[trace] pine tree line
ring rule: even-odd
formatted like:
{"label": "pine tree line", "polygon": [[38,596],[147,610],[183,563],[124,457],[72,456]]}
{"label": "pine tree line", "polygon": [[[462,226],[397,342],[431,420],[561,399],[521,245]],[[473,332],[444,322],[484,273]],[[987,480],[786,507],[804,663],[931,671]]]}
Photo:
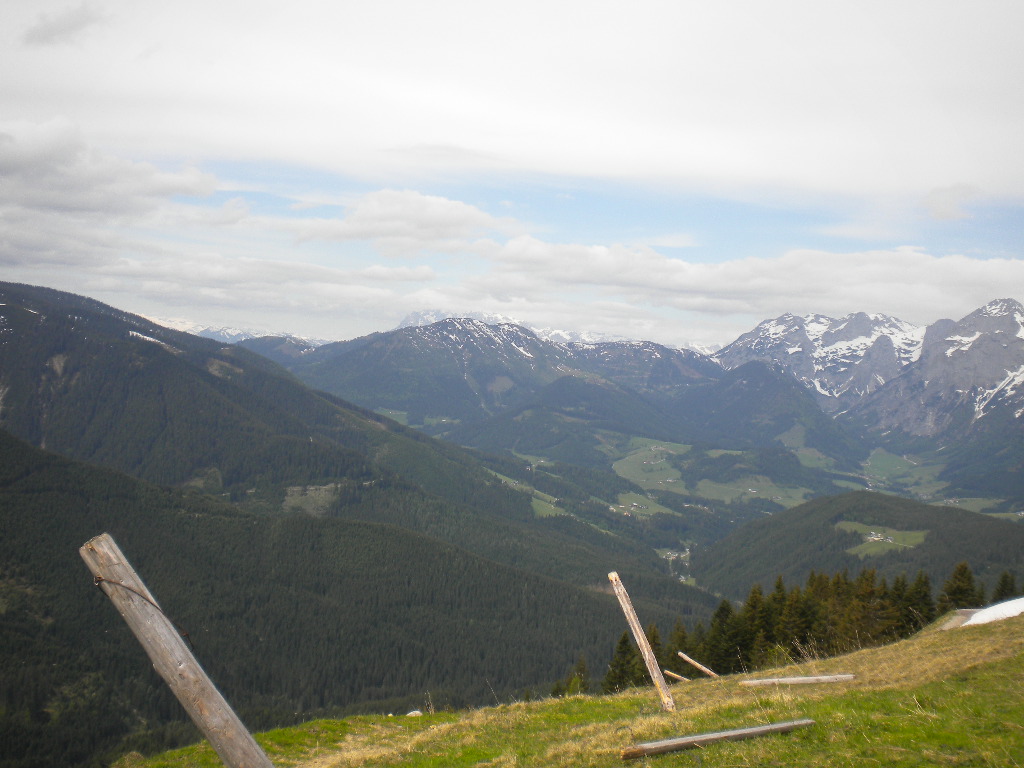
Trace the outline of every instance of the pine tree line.
{"label": "pine tree line", "polygon": [[[745,602],[738,607],[726,599],[719,604],[707,627],[699,622],[690,633],[679,619],[664,644],[656,625],[647,627],[648,640],[661,668],[689,676],[692,671],[678,655],[681,650],[721,675],[766,668],[808,658],[821,658],[889,642],[912,635],[943,614],[953,609],[979,607],[985,604],[984,587],[976,581],[968,563],[958,563],[935,599],[929,577],[921,570],[912,582],[902,575],[889,584],[872,569],[864,569],[852,580],[845,571],[829,576],[812,572],[804,586],[788,588],[780,576],[771,592],[765,595],[760,584],[753,585]],[[605,694],[650,683],[646,666],[628,632],[622,633],[600,688]],[[1019,595],[1014,575],[1004,571],[997,584],[990,602],[999,602]],[[556,685],[555,695],[567,692],[582,660],[566,680]]]}

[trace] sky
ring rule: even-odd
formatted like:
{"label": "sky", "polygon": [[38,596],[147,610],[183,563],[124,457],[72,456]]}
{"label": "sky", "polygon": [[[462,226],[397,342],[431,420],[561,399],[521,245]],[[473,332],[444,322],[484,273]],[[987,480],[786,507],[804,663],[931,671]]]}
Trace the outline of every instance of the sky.
{"label": "sky", "polygon": [[726,344],[761,321],[784,314],[878,312],[921,324],[963,316],[994,298],[1024,298],[1024,4],[1016,0],[892,0],[837,3],[808,0],[455,1],[185,0],[6,0],[0,7],[0,279],[66,289],[149,317],[341,340],[392,328],[409,312],[497,313],[539,327],[590,331],[675,344]]}

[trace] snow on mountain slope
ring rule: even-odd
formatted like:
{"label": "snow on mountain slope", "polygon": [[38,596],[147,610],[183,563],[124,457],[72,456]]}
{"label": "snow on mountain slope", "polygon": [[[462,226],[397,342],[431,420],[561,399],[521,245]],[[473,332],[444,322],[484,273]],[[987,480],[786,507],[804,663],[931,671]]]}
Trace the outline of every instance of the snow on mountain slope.
{"label": "snow on mountain slope", "polygon": [[839,319],[817,314],[799,316],[788,314],[764,322],[715,354],[714,358],[727,368],[734,368],[752,360],[775,362],[790,371],[806,386],[818,395],[822,407],[833,412],[877,389],[920,355],[925,329],[889,316],[859,312]]}
{"label": "snow on mountain slope", "polygon": [[1001,414],[997,418],[1021,419],[1024,415],[1024,307],[1017,301],[1006,299],[991,302],[960,320],[931,326],[918,359],[904,369],[901,374],[851,410],[851,414],[869,428],[881,431],[894,429],[907,434],[919,436],[939,435],[957,424],[976,423],[992,414]]}

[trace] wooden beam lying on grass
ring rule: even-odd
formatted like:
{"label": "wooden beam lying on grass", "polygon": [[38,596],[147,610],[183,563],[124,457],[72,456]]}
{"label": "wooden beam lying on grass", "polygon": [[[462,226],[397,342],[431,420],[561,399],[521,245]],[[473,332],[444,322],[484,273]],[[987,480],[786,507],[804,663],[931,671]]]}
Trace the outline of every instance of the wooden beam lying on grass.
{"label": "wooden beam lying on grass", "polygon": [[677,674],[667,669],[664,669],[663,672],[666,676],[670,677],[678,681],[687,681],[690,679],[683,676]]}
{"label": "wooden beam lying on grass", "polygon": [[851,674],[837,674],[837,675],[793,677],[759,679],[739,681],[741,685],[750,686],[783,685],[809,684],[842,682],[854,679],[855,675]]}
{"label": "wooden beam lying on grass", "polygon": [[748,728],[695,735],[639,744],[628,747],[621,751],[621,759],[627,760],[703,746],[720,741],[735,741],[754,738],[768,734],[788,732],[803,727],[813,725],[816,721],[809,719],[802,719]]}
{"label": "wooden beam lying on grass", "polygon": [[696,661],[681,651],[677,651],[678,655],[684,660],[706,674],[712,677],[720,677],[714,671]]}

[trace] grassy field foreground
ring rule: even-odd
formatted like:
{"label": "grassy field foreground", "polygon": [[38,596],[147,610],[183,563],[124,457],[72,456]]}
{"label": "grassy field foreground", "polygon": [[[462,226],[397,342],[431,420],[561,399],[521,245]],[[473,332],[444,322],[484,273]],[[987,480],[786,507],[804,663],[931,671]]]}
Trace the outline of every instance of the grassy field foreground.
{"label": "grassy field foreground", "polygon": [[[360,716],[341,720],[322,720],[257,735],[275,766],[313,768],[360,766],[620,766],[623,747],[642,742],[811,717],[816,724],[790,733],[640,759],[628,764],[719,768],[741,766],[1024,766],[1024,616],[991,624],[940,631],[936,625],[907,640],[888,646],[757,673],[679,683],[671,687],[678,711],[662,713],[653,688],[614,696],[584,696],[505,704],[473,711],[426,714],[421,717]],[[203,744],[148,759],[128,754],[115,768],[179,768],[222,765],[208,745]],[[746,678],[855,673],[854,680],[837,684],[755,687],[739,685]]]}

